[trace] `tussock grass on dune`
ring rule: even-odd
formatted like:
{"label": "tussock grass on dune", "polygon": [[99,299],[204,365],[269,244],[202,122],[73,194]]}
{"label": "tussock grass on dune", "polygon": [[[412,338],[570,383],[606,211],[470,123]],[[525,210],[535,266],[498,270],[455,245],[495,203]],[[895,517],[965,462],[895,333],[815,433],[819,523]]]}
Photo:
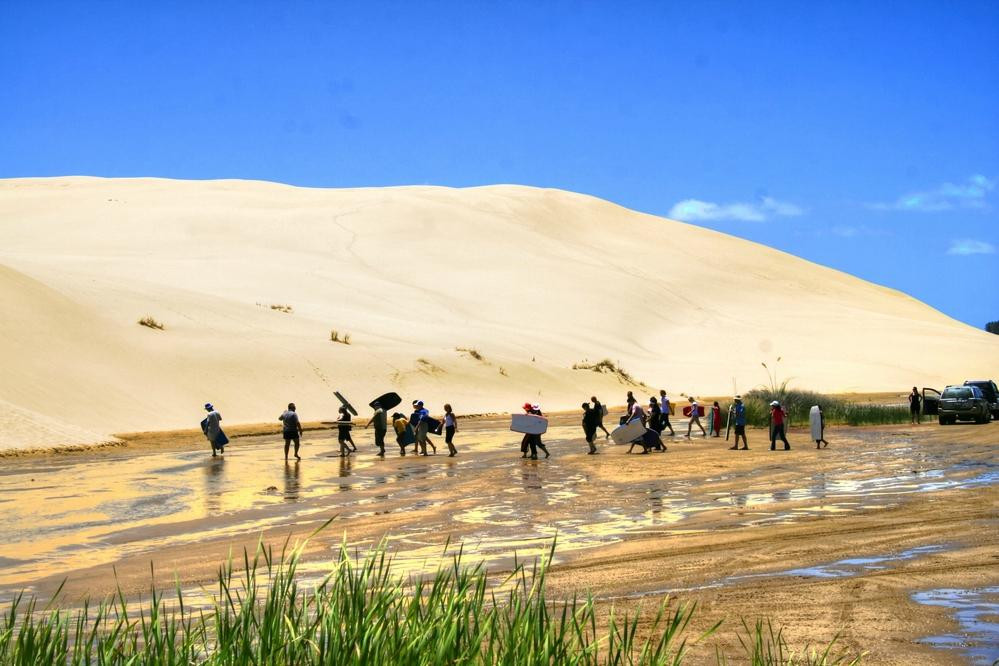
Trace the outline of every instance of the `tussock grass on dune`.
{"label": "tussock grass on dune", "polygon": [[[519,564],[499,585],[479,566],[463,567],[460,551],[433,575],[408,579],[396,576],[382,547],[363,557],[352,557],[343,546],[328,575],[315,587],[302,584],[297,570],[302,547],[277,554],[260,546],[253,557],[244,552],[244,572],[236,572],[231,561],[220,568],[212,606],[192,609],[179,587],[169,599],[155,590],[147,602],[133,605],[120,593],[96,606],[86,605],[76,612],[36,607],[35,602],[16,598],[0,618],[0,664],[144,665],[415,664],[635,664],[650,665],[686,663],[690,645],[709,638],[721,623],[700,634],[689,629],[696,605],[663,603],[652,616],[622,615],[611,609],[608,619],[599,622],[592,597],[554,601],[546,598],[546,560],[529,568]],[[835,665],[859,662],[833,653],[835,639],[824,652],[791,652],[781,633],[760,622],[753,629],[746,624],[738,663]],[[727,663],[725,655],[716,650],[717,663]]]}

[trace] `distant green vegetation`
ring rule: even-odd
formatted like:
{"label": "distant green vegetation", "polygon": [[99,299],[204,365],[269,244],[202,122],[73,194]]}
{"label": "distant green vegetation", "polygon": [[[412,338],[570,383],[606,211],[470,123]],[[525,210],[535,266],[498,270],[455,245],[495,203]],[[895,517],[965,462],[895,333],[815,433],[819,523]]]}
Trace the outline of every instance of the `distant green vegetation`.
{"label": "distant green vegetation", "polygon": [[759,388],[750,391],[743,396],[747,414],[747,424],[764,427],[769,425],[770,402],[777,399],[788,413],[792,425],[808,424],[810,406],[818,405],[822,407],[827,424],[865,425],[907,423],[910,419],[908,407],[900,405],[886,405],[870,403],[855,403],[815,392],[788,388],[784,384],[775,391],[771,388]]}
{"label": "distant green vegetation", "polygon": [[[99,664],[103,666],[244,665],[394,664],[547,665],[676,665],[686,663],[690,646],[711,636],[721,623],[697,635],[688,628],[696,606],[682,603],[671,608],[664,602],[651,617],[611,612],[600,630],[593,598],[558,601],[547,599],[545,561],[530,568],[518,565],[504,581],[491,581],[482,567],[463,567],[459,555],[448,561],[433,575],[406,580],[395,576],[382,548],[363,558],[352,558],[343,546],[328,575],[313,587],[299,580],[297,569],[302,547],[275,555],[262,547],[252,558],[244,552],[245,572],[236,572],[231,562],[220,568],[212,607],[194,610],[178,588],[169,602],[155,590],[147,603],[131,605],[121,592],[101,604],[74,611],[36,608],[35,602],[16,598],[0,617],[0,664]],[[759,666],[790,665],[833,666],[859,663],[859,659],[834,652],[835,638],[824,651],[791,651],[781,631],[761,621],[752,627],[742,623],[740,662]],[[728,663],[724,654],[716,653],[717,664]]]}

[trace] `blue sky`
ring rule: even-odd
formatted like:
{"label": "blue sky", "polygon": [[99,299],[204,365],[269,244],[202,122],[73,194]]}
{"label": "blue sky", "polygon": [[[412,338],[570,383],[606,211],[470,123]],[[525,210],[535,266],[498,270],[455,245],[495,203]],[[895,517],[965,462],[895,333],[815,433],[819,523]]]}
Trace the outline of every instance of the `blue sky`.
{"label": "blue sky", "polygon": [[999,314],[999,2],[409,2],[58,2],[6,0],[0,13],[0,177],[68,175],[252,178],[315,186],[527,184],[586,192],[647,212],[677,217],[764,243],[906,292],[978,328]]}

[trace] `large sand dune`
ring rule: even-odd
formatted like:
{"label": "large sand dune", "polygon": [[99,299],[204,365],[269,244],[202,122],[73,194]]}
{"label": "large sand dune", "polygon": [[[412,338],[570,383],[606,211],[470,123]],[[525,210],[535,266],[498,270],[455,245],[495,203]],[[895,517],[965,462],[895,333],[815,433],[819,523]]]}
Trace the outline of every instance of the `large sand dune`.
{"label": "large sand dune", "polygon": [[[439,405],[449,400],[460,413],[510,410],[531,399],[549,408],[571,408],[594,392],[618,404],[627,388],[615,377],[571,368],[574,363],[610,358],[638,379],[674,392],[717,394],[752,388],[768,379],[759,363],[782,357],[779,372],[796,386],[829,391],[904,390],[914,384],[938,387],[974,376],[999,376],[999,337],[968,327],[908,296],[768,248],[701,228],[634,212],[595,198],[561,191],[509,186],[456,189],[426,187],[338,190],[306,189],[261,182],[61,178],[0,180],[0,366],[0,449],[101,441],[111,433],[196,426],[205,400],[216,403],[228,423],[270,421],[293,399],[306,421],[334,416],[333,387],[360,404],[389,389]],[[147,314],[166,325],[162,332],[137,325]],[[351,334],[351,345],[331,343],[330,329]],[[455,349],[477,349],[483,361]],[[290,305],[292,313],[271,309],[270,305]]]}

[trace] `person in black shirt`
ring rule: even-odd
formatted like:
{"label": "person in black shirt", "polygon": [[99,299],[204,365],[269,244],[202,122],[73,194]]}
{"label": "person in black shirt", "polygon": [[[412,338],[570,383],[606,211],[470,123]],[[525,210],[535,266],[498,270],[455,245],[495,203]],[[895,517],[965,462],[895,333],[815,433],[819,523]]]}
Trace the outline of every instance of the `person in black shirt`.
{"label": "person in black shirt", "polygon": [[921,398],[917,388],[914,385],[912,392],[909,396],[911,419],[911,423],[916,424],[921,423]]}
{"label": "person in black shirt", "polygon": [[600,424],[602,415],[598,408],[591,407],[589,403],[584,402],[581,406],[584,412],[582,422],[584,433],[589,449],[588,454],[594,454],[598,453],[594,442],[597,428]]}

